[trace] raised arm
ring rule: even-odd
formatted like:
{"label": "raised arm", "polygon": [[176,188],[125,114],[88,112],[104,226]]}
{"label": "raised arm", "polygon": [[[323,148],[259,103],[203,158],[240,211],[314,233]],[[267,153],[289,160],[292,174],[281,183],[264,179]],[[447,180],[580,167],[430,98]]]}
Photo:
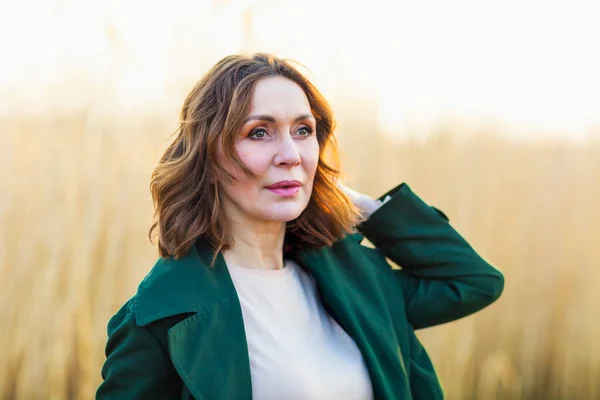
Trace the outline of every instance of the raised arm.
{"label": "raised arm", "polygon": [[461,235],[451,226],[447,217],[440,211],[428,205],[415,194],[404,182],[379,198],[380,206],[358,227],[361,233],[372,242],[381,253],[403,268],[399,270],[394,270],[394,274],[401,286],[403,291],[409,323],[416,329],[428,327],[459,319],[482,309],[493,302],[501,295],[504,285],[504,275],[483,259]]}

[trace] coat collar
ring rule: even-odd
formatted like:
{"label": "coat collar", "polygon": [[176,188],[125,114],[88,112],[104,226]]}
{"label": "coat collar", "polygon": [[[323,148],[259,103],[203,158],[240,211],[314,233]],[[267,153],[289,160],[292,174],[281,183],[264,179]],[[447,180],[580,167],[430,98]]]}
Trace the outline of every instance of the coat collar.
{"label": "coat collar", "polygon": [[186,255],[178,259],[170,258],[160,258],[149,273],[139,285],[135,303],[135,314],[137,326],[143,326],[160,319],[184,313],[203,313],[211,310],[215,304],[225,300],[231,300],[235,293],[225,262],[221,254],[218,255],[214,268],[209,267],[212,255],[211,249],[208,243],[202,239],[198,239],[195,244]]}
{"label": "coat collar", "polygon": [[[186,255],[178,259],[168,258],[160,258],[138,287],[135,303],[135,318],[138,326],[144,326],[163,318],[186,313],[202,313],[211,312],[215,304],[225,301],[229,302],[237,300],[237,295],[223,256],[219,253],[213,268],[209,267],[212,255],[212,248],[206,240],[199,238]],[[309,259],[320,253],[320,250],[300,250],[293,255],[300,261]],[[363,239],[363,235],[359,233],[348,235],[359,242]],[[302,263],[310,269],[311,263]]]}

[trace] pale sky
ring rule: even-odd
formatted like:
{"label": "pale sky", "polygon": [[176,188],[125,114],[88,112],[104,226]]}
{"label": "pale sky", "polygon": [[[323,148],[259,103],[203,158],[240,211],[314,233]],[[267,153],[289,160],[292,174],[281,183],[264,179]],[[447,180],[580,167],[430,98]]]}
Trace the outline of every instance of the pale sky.
{"label": "pale sky", "polygon": [[[182,101],[180,87],[189,86],[219,57],[243,50],[264,50],[299,60],[309,68],[325,94],[343,90],[377,103],[382,127],[389,132],[417,126],[426,127],[446,118],[487,119],[509,124],[516,135],[550,132],[574,140],[585,138],[593,127],[600,127],[600,1],[551,1],[515,0],[493,1],[393,1],[371,0],[352,7],[348,2],[328,0],[192,1],[72,0],[0,1],[0,113],[8,114],[27,109],[31,112],[58,107],[75,109],[87,106],[118,107],[121,111],[150,106],[177,109]],[[244,37],[244,15],[252,10],[251,37]]]}

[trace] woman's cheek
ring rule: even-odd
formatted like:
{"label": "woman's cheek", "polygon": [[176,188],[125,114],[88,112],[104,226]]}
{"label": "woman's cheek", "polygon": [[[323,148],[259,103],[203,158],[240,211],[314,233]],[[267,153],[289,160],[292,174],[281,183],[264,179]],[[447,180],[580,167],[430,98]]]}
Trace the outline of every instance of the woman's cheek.
{"label": "woman's cheek", "polygon": [[319,145],[316,139],[316,137],[314,140],[309,143],[308,142],[309,147],[307,150],[305,158],[306,159],[306,163],[310,166],[310,171],[314,173],[316,171],[318,163],[319,157]]}
{"label": "woman's cheek", "polygon": [[254,174],[261,175],[265,173],[268,168],[269,162],[269,157],[268,150],[263,147],[253,146],[254,143],[247,142],[237,148],[239,158]]}

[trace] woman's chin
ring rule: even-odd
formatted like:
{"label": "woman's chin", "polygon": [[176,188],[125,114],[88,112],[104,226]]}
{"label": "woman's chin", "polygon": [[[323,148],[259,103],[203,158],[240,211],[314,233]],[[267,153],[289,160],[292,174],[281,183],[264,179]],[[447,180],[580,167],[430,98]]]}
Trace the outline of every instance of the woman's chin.
{"label": "woman's chin", "polygon": [[268,214],[268,219],[273,221],[286,222],[292,221],[300,216],[304,209],[304,207],[295,206],[294,207],[290,205],[286,207],[279,207],[275,210],[271,210]]}

